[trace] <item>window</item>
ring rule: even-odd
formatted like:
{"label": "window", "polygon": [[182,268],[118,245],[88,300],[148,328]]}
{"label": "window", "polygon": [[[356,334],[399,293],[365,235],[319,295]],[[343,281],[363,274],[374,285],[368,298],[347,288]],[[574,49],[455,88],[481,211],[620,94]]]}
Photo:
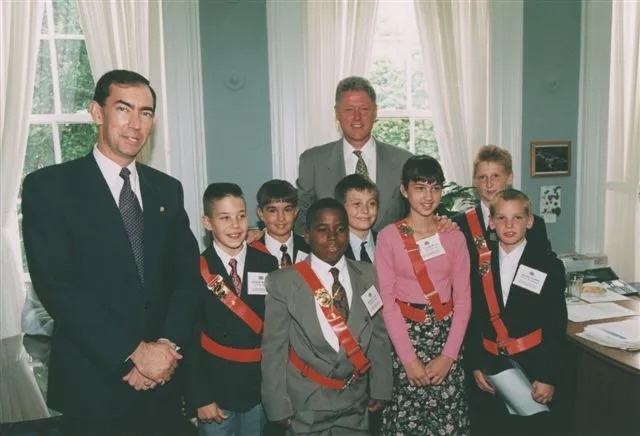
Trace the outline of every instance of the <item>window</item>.
{"label": "window", "polygon": [[425,76],[413,2],[386,2],[379,3],[369,78],[377,93],[378,105],[378,120],[373,131],[374,136],[384,142],[401,147],[418,154],[427,154],[439,159],[439,154],[429,106],[429,101],[425,88]]}
{"label": "window", "polygon": [[[41,32],[34,91],[32,111],[24,169],[24,175],[42,167],[70,160],[87,154],[95,144],[96,132],[86,107],[93,95],[94,83],[81,27],[76,0],[46,0]],[[27,271],[26,261],[23,257],[24,270]]]}

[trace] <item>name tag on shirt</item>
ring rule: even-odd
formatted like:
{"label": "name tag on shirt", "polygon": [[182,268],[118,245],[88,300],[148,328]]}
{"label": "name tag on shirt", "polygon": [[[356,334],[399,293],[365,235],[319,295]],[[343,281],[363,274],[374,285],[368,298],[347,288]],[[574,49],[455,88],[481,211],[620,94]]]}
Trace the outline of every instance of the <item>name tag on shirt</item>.
{"label": "name tag on shirt", "polygon": [[383,304],[378,292],[375,286],[371,286],[365,293],[363,293],[361,297],[370,315],[373,316],[382,308]]}
{"label": "name tag on shirt", "polygon": [[547,274],[540,271],[521,264],[518,269],[513,283],[521,287],[537,294],[540,294],[543,285],[546,278]]}
{"label": "name tag on shirt", "polygon": [[267,273],[253,272],[247,272],[248,288],[248,295],[267,295],[265,284]]}
{"label": "name tag on shirt", "polygon": [[445,250],[441,243],[438,233],[434,235],[417,241],[417,244],[419,248],[422,260],[426,260],[445,254]]}
{"label": "name tag on shirt", "polygon": [[309,254],[305,252],[301,251],[298,251],[296,255],[295,263],[296,261],[296,263],[304,260],[308,258]]}

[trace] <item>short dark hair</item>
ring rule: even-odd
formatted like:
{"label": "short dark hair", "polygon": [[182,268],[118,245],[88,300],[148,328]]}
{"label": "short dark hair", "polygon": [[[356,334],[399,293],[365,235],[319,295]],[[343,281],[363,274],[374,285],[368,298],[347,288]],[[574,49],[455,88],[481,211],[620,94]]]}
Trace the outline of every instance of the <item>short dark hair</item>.
{"label": "short dark hair", "polygon": [[348,217],[347,212],[343,204],[339,201],[334,198],[327,197],[318,200],[311,205],[308,210],[306,216],[306,229],[310,230],[316,220],[318,215],[320,211],[329,209],[338,211],[342,215],[345,225],[348,225]]}
{"label": "short dark hair", "polygon": [[143,85],[148,87],[152,95],[153,101],[153,107],[154,113],[156,108],[156,94],[148,79],[136,72],[127,70],[118,69],[112,70],[100,77],[96,84],[93,98],[100,106],[104,106],[110,94],[110,89],[111,85],[123,85],[128,86],[139,85]]}
{"label": "short dark hair", "polygon": [[287,203],[295,207],[298,203],[298,193],[296,188],[288,181],[279,179],[274,179],[266,182],[260,187],[256,195],[257,205],[261,209],[271,203],[280,202]]}
{"label": "short dark hair", "polygon": [[373,193],[378,201],[379,197],[379,191],[376,185],[367,177],[355,173],[346,176],[337,183],[334,192],[334,197],[342,203],[344,203],[348,192],[352,190],[363,191],[369,191]]}
{"label": "short dark hair", "polygon": [[373,87],[370,82],[366,79],[362,77],[356,76],[351,76],[341,80],[338,84],[336,89],[335,100],[336,107],[342,99],[344,93],[351,91],[363,91],[367,93],[367,94],[374,104],[376,104],[376,93]]}
{"label": "short dark hair", "polygon": [[414,155],[407,159],[402,169],[402,184],[405,188],[408,188],[409,181],[433,183],[440,185],[444,185],[445,180],[442,168],[438,161],[433,157],[426,155]]}
{"label": "short dark hair", "polygon": [[494,216],[497,204],[499,200],[510,201],[519,201],[523,203],[527,215],[531,215],[531,202],[528,196],[523,192],[519,190],[512,188],[507,188],[495,194],[494,199],[489,206],[490,216]]}
{"label": "short dark hair", "polygon": [[235,197],[244,199],[243,192],[239,185],[234,183],[220,182],[218,183],[211,183],[206,189],[203,195],[203,205],[204,215],[211,217],[210,216],[212,204],[216,201],[228,197]]}

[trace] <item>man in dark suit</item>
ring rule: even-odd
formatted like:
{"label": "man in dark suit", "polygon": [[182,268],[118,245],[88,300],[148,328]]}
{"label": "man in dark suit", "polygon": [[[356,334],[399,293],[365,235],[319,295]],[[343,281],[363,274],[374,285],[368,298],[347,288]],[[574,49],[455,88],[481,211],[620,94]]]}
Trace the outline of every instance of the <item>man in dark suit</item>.
{"label": "man in dark suit", "polygon": [[63,414],[63,433],[68,434],[182,434],[179,384],[172,376],[182,356],[178,349],[188,341],[199,292],[203,285],[198,270],[198,248],[184,209],[182,187],[178,181],[134,160],[151,135],[157,98],[147,79],[132,71],[114,70],[103,75],[97,82],[90,112],[98,131],[97,145],[88,156],[37,171],[25,178],[22,197],[23,231],[28,264],[35,291],[54,320],[49,373],[48,404]]}
{"label": "man in dark suit", "polygon": [[299,173],[297,181],[300,211],[296,224],[296,229],[300,234],[304,229],[304,218],[309,207],[316,199],[333,196],[335,186],[345,175],[356,173],[363,175],[375,182],[379,191],[379,213],[374,229],[379,230],[388,224],[396,221],[405,216],[405,206],[399,191],[402,166],[412,154],[403,149],[377,141],[370,135],[377,116],[376,93],[370,83],[362,77],[348,77],[339,82],[336,90],[335,113],[344,137],[337,141],[314,147],[301,154],[299,162]]}

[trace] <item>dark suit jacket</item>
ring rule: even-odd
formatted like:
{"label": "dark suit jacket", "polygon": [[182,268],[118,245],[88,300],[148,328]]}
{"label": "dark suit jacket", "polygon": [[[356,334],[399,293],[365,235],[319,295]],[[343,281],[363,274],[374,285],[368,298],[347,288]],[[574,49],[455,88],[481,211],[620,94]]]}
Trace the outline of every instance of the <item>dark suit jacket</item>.
{"label": "dark suit jacket", "polygon": [[[260,363],[239,363],[226,360],[210,354],[199,346],[200,331],[204,332],[217,343],[234,348],[248,349],[260,347],[261,335],[256,333],[206,288],[201,297],[201,302],[193,345],[195,352],[191,353],[187,362],[187,390],[188,400],[193,409],[216,402],[223,409],[241,412],[245,411],[260,403]],[[260,272],[265,274],[278,269],[278,263],[274,257],[261,251],[248,246],[246,256],[242,284],[241,298],[260,318],[264,318],[264,295],[248,295],[248,272]],[[229,288],[233,290],[233,284],[225,266],[211,245],[202,253],[207,260],[210,273],[221,275]]]}
{"label": "dark suit jacket", "polygon": [[184,209],[182,187],[178,181],[145,165],[137,164],[144,214],[144,287],[139,278],[131,249],[118,207],[93,156],[89,156],[39,170],[26,177],[23,186],[22,203],[24,240],[29,268],[35,291],[55,322],[49,370],[48,405],[68,416],[85,419],[101,419],[118,416],[142,403],[167,395],[173,399],[158,399],[164,403],[178,399],[175,381],[148,392],[137,392],[120,379],[132,366],[124,363],[140,342],[167,338],[184,347],[189,339],[199,291],[204,286],[198,271],[198,249]]}
{"label": "dark suit jacket", "polygon": [[304,377],[288,361],[288,347],[293,347],[302,360],[317,371],[332,378],[349,378],[353,372],[353,367],[342,348],[337,352],[331,347],[324,337],[317,315],[314,297],[306,283],[294,268],[285,268],[271,273],[267,279],[266,315],[262,346],[263,357],[262,366],[263,377],[262,384],[263,405],[270,420],[280,420],[294,415],[294,429],[302,433],[321,432],[340,422],[346,435],[349,430],[366,430],[368,424],[364,412],[369,397],[382,400],[390,400],[392,382],[390,344],[380,310],[371,318],[360,296],[374,284],[378,289],[375,271],[371,264],[346,260],[353,293],[347,325],[372,364],[367,380],[361,379],[343,391],[324,388]]}
{"label": "dark suit jacket", "polygon": [[[310,248],[303,237],[299,235],[294,232],[293,235],[293,248],[294,250],[292,258],[292,262],[297,262],[298,252],[302,252],[308,255],[311,253]],[[258,240],[264,245],[265,243],[265,236],[264,235]],[[279,264],[281,256],[275,256]]]}
{"label": "dark suit jacket", "polygon": [[[541,328],[543,340],[540,345],[513,356],[514,360],[518,361],[531,381],[537,380],[547,384],[556,385],[562,368],[567,321],[567,311],[564,296],[565,281],[563,264],[553,253],[542,251],[527,243],[519,263],[530,267],[547,274],[541,292],[537,294],[513,284],[510,288],[506,306],[502,302],[502,290],[500,282],[499,255],[497,250],[492,251],[492,269],[494,277],[494,290],[500,309],[500,317],[504,322],[511,337],[518,338]],[[469,369],[496,368],[499,364],[496,359],[505,359],[488,353],[482,346],[482,337],[495,341],[496,333],[490,321],[488,308],[484,294],[474,301],[482,300],[483,304],[477,304],[473,307],[468,340],[469,347],[465,356],[469,361]]]}
{"label": "dark suit jacket", "polygon": [[[347,243],[347,248],[344,254],[346,258],[353,260],[356,260],[356,258],[350,243],[348,245]],[[377,232],[372,230],[372,235],[374,243],[376,242],[377,238]]]}
{"label": "dark suit jacket", "polygon": [[[346,176],[343,149],[343,139],[311,148],[305,151],[300,157],[297,184],[299,195],[299,206],[300,210],[296,224],[296,231],[303,233],[307,210],[316,199],[334,196],[335,187],[340,180]],[[403,165],[412,154],[404,149],[376,141],[376,184],[379,191],[379,207],[378,218],[373,229],[379,230],[388,224],[403,218],[406,214],[406,205],[399,191]]]}

